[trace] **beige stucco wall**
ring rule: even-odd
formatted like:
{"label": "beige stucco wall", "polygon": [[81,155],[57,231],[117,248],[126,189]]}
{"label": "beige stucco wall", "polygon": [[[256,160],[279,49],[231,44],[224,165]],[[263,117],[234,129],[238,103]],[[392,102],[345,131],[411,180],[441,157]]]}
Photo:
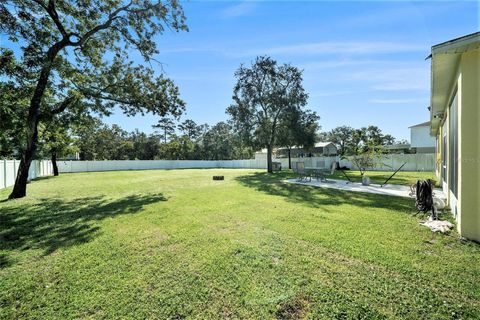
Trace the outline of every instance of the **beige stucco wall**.
{"label": "beige stucco wall", "polygon": [[458,116],[459,124],[459,197],[458,207],[460,214],[459,230],[462,236],[473,240],[480,241],[480,93],[480,48],[463,54],[460,63],[460,72],[461,76],[458,83],[459,101],[459,112]]}
{"label": "beige stucco wall", "polygon": [[[458,166],[458,199],[453,198],[448,184],[444,190],[449,205],[453,210],[456,205],[457,213],[457,227],[460,234],[465,237],[480,242],[480,92],[480,48],[463,54],[461,59],[449,93],[450,97],[449,102],[453,99],[455,91],[457,91],[458,107],[458,139],[459,143],[458,150],[459,159]],[[448,154],[450,139],[447,139],[447,149],[443,150],[442,140],[443,136],[443,125],[446,121],[447,133],[450,133],[449,120],[449,103],[445,108],[444,118],[437,134],[439,141],[436,152],[438,165],[437,177],[441,183],[443,176],[441,156],[446,151],[447,163],[447,181],[452,168]]]}

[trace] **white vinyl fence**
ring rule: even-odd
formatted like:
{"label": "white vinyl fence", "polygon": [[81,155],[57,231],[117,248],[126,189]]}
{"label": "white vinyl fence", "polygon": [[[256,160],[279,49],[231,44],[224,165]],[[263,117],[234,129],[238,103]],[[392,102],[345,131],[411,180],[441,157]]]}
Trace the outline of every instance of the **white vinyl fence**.
{"label": "white vinyl fence", "polygon": [[[383,163],[375,168],[368,169],[372,171],[395,171],[406,162],[406,164],[402,167],[401,171],[435,171],[435,154],[389,154],[382,157],[379,162]],[[291,162],[304,162],[306,167],[316,167],[331,168],[332,161],[336,161],[341,167],[345,166],[354,170],[358,169],[352,163],[352,162],[346,159],[342,159],[338,156],[332,157],[291,158]],[[288,168],[288,158],[278,158],[273,161],[282,163],[282,168]],[[256,155],[256,159],[266,162],[266,158]]]}
{"label": "white vinyl fence", "polygon": [[266,168],[266,161],[251,159],[247,160],[163,160],[112,160],[90,161],[58,161],[57,164],[60,172],[68,173],[79,172],[106,171],[135,170],[169,169],[205,168],[241,168],[264,169]]}
{"label": "white vinyl fence", "polygon": [[[402,164],[407,163],[402,167],[401,171],[435,171],[435,154],[431,153],[432,154],[390,154],[383,156],[379,160],[382,164],[370,170],[375,171],[396,171]],[[340,162],[340,166],[346,166],[350,168],[357,169],[350,161],[341,159]]]}
{"label": "white vinyl fence", "polygon": [[[168,169],[209,168],[234,168],[257,169],[266,169],[267,164],[266,157],[256,155],[256,159],[240,160],[133,160],[111,160],[89,161],[57,161],[59,172],[64,173],[106,171],[137,170]],[[433,171],[435,167],[434,154],[394,154],[390,155],[386,155],[382,162],[385,164],[374,170],[395,171],[405,162],[408,162],[402,169],[402,171]],[[330,168],[333,161],[339,162],[341,166],[346,166],[353,169],[357,169],[347,160],[342,160],[337,156],[334,157],[291,158],[292,162],[304,162],[306,167],[319,167]],[[282,163],[282,168],[288,168],[288,158],[278,158],[273,161]]]}
{"label": "white vinyl fence", "polygon": [[[0,189],[2,189],[14,185],[20,163],[20,160],[0,160]],[[50,160],[34,160],[31,164],[29,171],[29,175],[28,179],[30,180],[34,179],[38,177],[47,176],[53,174],[53,170],[52,165]]]}

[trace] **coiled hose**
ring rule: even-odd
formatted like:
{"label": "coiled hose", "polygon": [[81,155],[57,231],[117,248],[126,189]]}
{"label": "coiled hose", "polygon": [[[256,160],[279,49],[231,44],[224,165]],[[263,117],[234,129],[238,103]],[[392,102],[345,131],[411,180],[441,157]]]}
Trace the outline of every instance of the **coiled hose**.
{"label": "coiled hose", "polygon": [[436,220],[437,216],[433,204],[433,185],[432,180],[428,179],[429,180],[418,180],[416,184],[416,200],[415,204],[418,211],[425,213],[432,210],[432,218]]}

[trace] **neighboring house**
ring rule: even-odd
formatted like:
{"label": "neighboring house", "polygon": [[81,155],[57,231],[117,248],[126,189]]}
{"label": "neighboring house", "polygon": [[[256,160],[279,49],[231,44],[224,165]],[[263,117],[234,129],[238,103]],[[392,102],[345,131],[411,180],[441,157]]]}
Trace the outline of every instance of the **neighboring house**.
{"label": "neighboring house", "polygon": [[480,32],[472,34],[433,46],[431,54],[431,79],[430,134],[436,138],[437,170],[437,175],[448,198],[447,201],[457,221],[459,233],[464,237],[480,242],[480,75]]}
{"label": "neighboring house", "polygon": [[422,123],[409,127],[410,131],[411,140],[411,145],[410,147],[415,149],[417,153],[435,153],[435,137],[430,136],[430,121]]}
{"label": "neighboring house", "polygon": [[[315,143],[314,147],[309,149],[305,149],[301,147],[297,147],[295,146],[290,149],[291,156],[292,158],[305,157],[333,156],[337,155],[337,149],[335,145],[331,142],[319,142]],[[288,158],[288,148],[283,147],[276,150],[276,158]]]}
{"label": "neighboring house", "polygon": [[390,154],[402,154],[409,153],[411,148],[410,144],[404,144],[403,143],[399,144],[387,145],[383,147],[386,152]]}

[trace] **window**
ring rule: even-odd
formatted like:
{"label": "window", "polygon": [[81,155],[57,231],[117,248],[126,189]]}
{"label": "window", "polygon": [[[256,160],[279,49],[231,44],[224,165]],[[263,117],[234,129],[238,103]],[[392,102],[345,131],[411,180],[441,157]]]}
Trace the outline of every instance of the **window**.
{"label": "window", "polygon": [[447,121],[445,121],[443,125],[442,132],[442,155],[441,153],[442,159],[442,180],[447,183],[447,151],[448,153],[447,146]]}
{"label": "window", "polygon": [[457,198],[458,186],[458,105],[456,92],[450,106],[449,127],[450,127],[449,134],[449,160],[450,164],[449,179],[449,183],[450,189]]}

